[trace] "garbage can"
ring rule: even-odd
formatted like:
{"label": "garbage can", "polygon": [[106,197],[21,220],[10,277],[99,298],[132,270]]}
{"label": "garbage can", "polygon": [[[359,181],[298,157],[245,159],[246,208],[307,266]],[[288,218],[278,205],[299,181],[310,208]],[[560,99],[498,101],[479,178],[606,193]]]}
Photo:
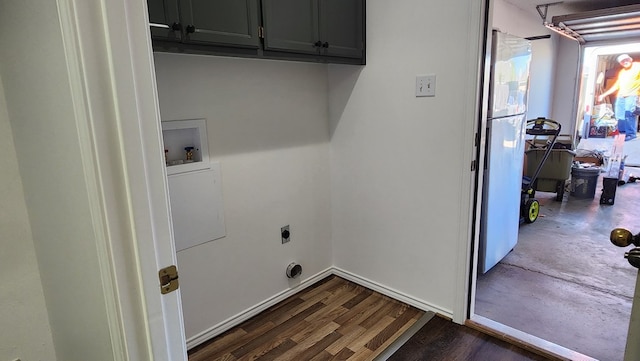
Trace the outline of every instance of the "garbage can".
{"label": "garbage can", "polygon": [[600,171],[599,167],[582,168],[576,167],[572,167],[571,172],[571,180],[570,195],[577,198],[592,199],[595,197],[597,182]]}

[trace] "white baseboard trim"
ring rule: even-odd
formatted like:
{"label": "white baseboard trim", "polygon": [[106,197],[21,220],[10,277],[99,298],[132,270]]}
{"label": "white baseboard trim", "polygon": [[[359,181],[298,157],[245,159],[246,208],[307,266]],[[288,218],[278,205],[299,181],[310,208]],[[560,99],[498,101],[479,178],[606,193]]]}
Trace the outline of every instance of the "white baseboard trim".
{"label": "white baseboard trim", "polygon": [[331,275],[338,276],[392,298],[405,303],[422,310],[435,312],[447,317],[452,317],[452,311],[430,304],[378,283],[344,270],[335,267],[331,267],[318,273],[303,281],[297,286],[283,291],[246,310],[235,315],[192,337],[187,340],[187,350],[199,345],[255,316],[287,298],[300,292],[306,288]]}
{"label": "white baseboard trim", "polygon": [[415,307],[424,311],[431,311],[447,317],[452,318],[453,312],[428,303],[378,283],[341,269],[334,267],[332,270],[335,275],[346,279],[362,286],[370,289],[387,296]]}
{"label": "white baseboard trim", "polygon": [[208,329],[188,339],[187,340],[187,349],[193,348],[230,329],[255,316],[289,297],[298,293],[304,289],[333,274],[333,268],[331,267],[308,278],[295,287],[283,291],[244,311],[223,321]]}

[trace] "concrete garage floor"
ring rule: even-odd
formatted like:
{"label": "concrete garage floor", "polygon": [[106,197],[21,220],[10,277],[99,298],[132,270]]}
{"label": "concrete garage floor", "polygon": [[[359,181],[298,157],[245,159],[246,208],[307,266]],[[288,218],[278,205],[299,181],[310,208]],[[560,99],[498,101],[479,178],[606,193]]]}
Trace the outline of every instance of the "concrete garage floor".
{"label": "concrete garage floor", "polygon": [[[514,250],[489,272],[478,276],[475,313],[492,320],[600,360],[614,361],[623,359],[628,325],[637,272],[624,258],[624,252],[632,248],[617,248],[609,240],[610,231],[617,227],[627,228],[634,234],[640,233],[640,181],[617,187],[615,205],[599,205],[602,183],[600,176],[594,199],[582,199],[571,196],[567,190],[562,202],[555,201],[555,193],[537,192],[536,197],[541,204],[540,216],[535,223],[521,225],[518,242]],[[640,168],[627,167],[625,171],[640,176]]]}

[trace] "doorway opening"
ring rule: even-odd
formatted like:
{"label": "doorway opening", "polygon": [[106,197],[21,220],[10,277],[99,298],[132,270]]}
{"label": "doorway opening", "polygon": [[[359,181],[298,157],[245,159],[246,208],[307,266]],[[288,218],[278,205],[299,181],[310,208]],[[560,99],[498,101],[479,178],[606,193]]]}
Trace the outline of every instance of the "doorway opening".
{"label": "doorway opening", "polygon": [[[615,109],[615,93],[610,95],[599,101],[598,96],[608,90],[615,82],[621,66],[616,59],[620,54],[628,54],[635,61],[640,61],[640,42],[615,45],[593,46],[587,46],[583,49],[582,74],[579,91],[576,126],[580,141],[577,148],[600,153],[605,157],[612,147],[615,136],[619,133],[617,117],[614,113]],[[625,166],[640,166],[640,142],[633,140],[624,143]],[[638,121],[637,116],[632,126],[637,139]]]}
{"label": "doorway opening", "polygon": [[[478,271],[472,320],[565,356],[576,351],[576,358],[587,356],[597,359],[623,360],[636,277],[636,272],[623,257],[624,251],[612,245],[609,239],[610,231],[617,226],[635,231],[637,227],[636,206],[640,200],[640,183],[628,181],[619,185],[614,205],[600,205],[602,173],[598,179],[596,196],[592,199],[575,197],[567,191],[561,201],[556,201],[556,193],[536,192],[536,197],[540,202],[540,217],[535,223],[521,225],[518,232],[518,242],[511,252],[492,269],[483,275]],[[617,127],[611,104],[613,99],[599,103],[596,98],[610,87],[618,71],[616,57],[624,52],[640,61],[640,43],[583,47],[582,53],[581,75],[577,92],[576,150],[584,149],[602,152],[604,160],[614,143]],[[640,150],[635,161],[635,148],[640,149],[640,140],[625,141],[623,152],[627,156],[625,175],[640,174]],[[571,189],[570,179],[566,189]]]}

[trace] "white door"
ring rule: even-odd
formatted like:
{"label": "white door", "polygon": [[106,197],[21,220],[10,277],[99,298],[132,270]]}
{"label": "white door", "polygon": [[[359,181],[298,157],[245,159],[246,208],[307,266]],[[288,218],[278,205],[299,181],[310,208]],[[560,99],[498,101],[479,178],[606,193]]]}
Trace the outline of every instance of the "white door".
{"label": "white door", "polygon": [[[158,269],[177,264],[169,206],[168,188],[161,136],[161,129],[146,0],[104,0],[106,24],[112,25],[108,33],[115,38],[110,45],[114,55],[113,60],[130,58],[131,62],[114,63],[114,74],[119,103],[123,116],[122,122],[125,154],[140,152],[141,157],[131,157],[128,166],[132,202],[138,207],[136,214],[140,227],[137,232],[140,248],[139,259],[142,269],[141,275],[147,307],[147,314],[154,360],[181,361],[187,359],[180,290],[162,295],[159,290]],[[126,27],[119,25],[124,19]]]}
{"label": "white door", "polygon": [[[160,293],[159,269],[176,264],[169,208],[167,179],[162,148],[160,121],[146,0],[57,0],[70,78],[76,87],[73,100],[81,119],[90,123],[88,135],[95,154],[94,165],[99,173],[100,191],[105,192],[104,223],[110,234],[109,240],[110,254],[103,255],[103,261],[110,265],[114,283],[105,285],[105,297],[116,295],[111,301],[118,305],[110,316],[119,327],[111,333],[127,348],[121,352],[127,354],[128,359],[179,361],[187,361],[186,346],[179,289],[164,295]],[[135,254],[124,252],[133,249]]]}

